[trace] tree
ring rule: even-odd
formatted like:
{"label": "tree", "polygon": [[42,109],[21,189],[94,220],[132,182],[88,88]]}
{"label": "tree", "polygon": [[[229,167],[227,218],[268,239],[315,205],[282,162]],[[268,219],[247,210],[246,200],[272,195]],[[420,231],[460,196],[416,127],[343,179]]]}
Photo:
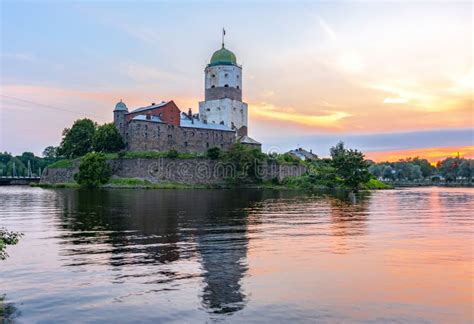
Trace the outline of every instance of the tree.
{"label": "tree", "polygon": [[376,164],[371,164],[368,169],[370,173],[376,177],[376,178],[380,178],[382,175],[382,170],[380,166]]}
{"label": "tree", "polygon": [[410,172],[409,179],[412,180],[419,180],[423,178],[423,177],[420,166],[419,165],[411,164],[410,167]]}
{"label": "tree", "polygon": [[471,181],[473,173],[474,165],[472,162],[472,160],[468,159],[470,160],[463,160],[460,165],[459,167],[458,176],[465,178],[469,181]]}
{"label": "tree", "polygon": [[262,177],[260,170],[266,160],[266,155],[259,150],[250,148],[242,144],[238,143],[232,146],[230,150],[225,153],[224,157],[224,161],[228,163],[232,164],[235,172],[234,176],[228,180],[255,181],[261,181]]}
{"label": "tree", "polygon": [[17,244],[19,239],[22,235],[21,233],[20,233],[9,231],[4,228],[0,228],[0,260],[5,260],[8,256],[8,255],[5,250],[6,250],[7,245],[13,245]]}
{"label": "tree", "polygon": [[221,154],[221,149],[218,147],[212,147],[207,150],[207,157],[212,160],[218,160]]}
{"label": "tree", "polygon": [[388,179],[393,180],[394,176],[393,172],[393,168],[389,165],[385,165],[382,172],[382,175],[384,179]]}
{"label": "tree", "polygon": [[45,148],[42,154],[42,155],[45,159],[52,160],[56,159],[56,158],[58,155],[58,147],[50,146],[49,146]]}
{"label": "tree", "polygon": [[7,176],[22,176],[26,175],[27,171],[27,168],[20,159],[16,157],[12,157],[7,164]]}
{"label": "tree", "polygon": [[435,169],[426,159],[421,159],[417,157],[413,158],[411,162],[419,166],[422,174],[423,179],[432,175]]}
{"label": "tree", "polygon": [[117,152],[124,148],[124,143],[122,137],[113,123],[109,123],[98,127],[93,137],[93,149],[98,152],[107,152],[105,153]]}
{"label": "tree", "polygon": [[461,162],[459,158],[448,158],[442,161],[441,161],[439,169],[441,174],[445,179],[446,182],[449,182],[456,181],[458,174],[460,163]]}
{"label": "tree", "polygon": [[340,178],[343,184],[353,190],[357,190],[360,185],[370,180],[371,176],[368,170],[368,163],[365,161],[363,153],[356,150],[349,149],[345,149],[343,142],[339,142],[336,146],[331,148],[330,151],[332,159],[332,165],[336,171],[336,175]]}
{"label": "tree", "polygon": [[81,120],[76,120],[71,128],[67,128],[63,130],[63,138],[60,147],[59,151],[60,155],[64,156],[68,158],[74,158],[82,156],[92,151],[93,147],[93,140],[94,134],[96,130],[96,124],[92,120],[88,119],[79,119]]}
{"label": "tree", "polygon": [[110,178],[112,173],[111,168],[107,163],[107,160],[105,154],[92,152],[93,153],[88,153],[83,157],[79,166],[79,172],[74,175],[74,178],[80,186],[92,188],[100,186],[99,185],[107,183]]}

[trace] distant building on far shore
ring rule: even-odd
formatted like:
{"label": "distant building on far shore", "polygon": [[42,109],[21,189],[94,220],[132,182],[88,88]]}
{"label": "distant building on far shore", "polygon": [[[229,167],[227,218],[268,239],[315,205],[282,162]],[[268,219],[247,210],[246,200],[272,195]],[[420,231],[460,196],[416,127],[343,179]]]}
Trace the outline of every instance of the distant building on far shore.
{"label": "distant building on far shore", "polygon": [[255,148],[261,149],[261,144],[248,136],[248,105],[242,101],[242,66],[238,65],[235,54],[224,47],[224,41],[222,47],[212,55],[210,62],[205,69],[205,100],[199,103],[199,113],[193,114],[191,107],[187,112],[182,112],[173,101],[165,101],[138,108],[130,112],[122,100],[116,104],[114,111],[114,123],[122,136],[128,151],[163,151],[174,150],[185,153],[197,153],[206,152],[209,147],[218,147],[227,151],[235,142]]}
{"label": "distant building on far shore", "polygon": [[312,150],[308,151],[302,148],[297,148],[286,153],[289,154],[299,159],[304,161],[307,160],[314,160],[318,159],[318,156],[316,154],[312,153]]}

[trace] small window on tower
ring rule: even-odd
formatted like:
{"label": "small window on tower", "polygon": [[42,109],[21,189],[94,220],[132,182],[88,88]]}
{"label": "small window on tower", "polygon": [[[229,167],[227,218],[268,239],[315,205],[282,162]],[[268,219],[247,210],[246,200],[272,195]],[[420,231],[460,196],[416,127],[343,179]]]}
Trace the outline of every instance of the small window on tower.
{"label": "small window on tower", "polygon": [[215,85],[212,85],[211,88],[215,88]]}
{"label": "small window on tower", "polygon": [[236,79],[239,79],[239,75],[235,76],[238,78]]}
{"label": "small window on tower", "polygon": [[212,74],[213,79],[215,76],[215,74]]}
{"label": "small window on tower", "polygon": [[239,86],[235,87],[238,89],[239,89]]}
{"label": "small window on tower", "polygon": [[209,112],[210,112],[210,108],[207,108],[206,111]]}
{"label": "small window on tower", "polygon": [[224,87],[229,87],[228,83],[227,85],[226,83]]}
{"label": "small window on tower", "polygon": [[228,77],[228,73],[225,73],[225,77]]}

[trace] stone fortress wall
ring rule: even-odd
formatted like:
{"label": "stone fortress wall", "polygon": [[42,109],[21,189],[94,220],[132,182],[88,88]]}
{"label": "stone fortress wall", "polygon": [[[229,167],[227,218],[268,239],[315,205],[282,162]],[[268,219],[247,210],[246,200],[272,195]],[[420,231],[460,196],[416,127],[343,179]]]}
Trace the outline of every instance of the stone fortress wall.
{"label": "stone fortress wall", "polygon": [[[231,165],[223,163],[217,160],[201,159],[196,159],[144,158],[135,158],[133,159],[117,159],[108,161],[112,169],[113,177],[126,178],[136,178],[145,179],[153,183],[169,182],[187,184],[206,184],[217,185],[226,183],[226,178],[231,177],[235,171]],[[282,180],[288,177],[294,177],[303,175],[307,171],[306,167],[299,165],[279,165],[272,163],[268,163],[259,170],[261,177],[266,181],[274,179]],[[72,168],[56,168],[52,169],[46,168],[41,177],[41,183],[52,183],[50,184],[73,182],[74,180],[73,175],[78,172],[79,163],[77,161]]]}

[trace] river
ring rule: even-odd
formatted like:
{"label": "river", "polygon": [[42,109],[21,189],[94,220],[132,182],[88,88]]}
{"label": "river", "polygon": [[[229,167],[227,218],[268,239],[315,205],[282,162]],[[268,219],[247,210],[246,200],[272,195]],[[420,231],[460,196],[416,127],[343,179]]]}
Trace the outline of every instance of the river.
{"label": "river", "polygon": [[19,322],[164,322],[189,323],[212,322],[330,322],[420,322],[467,323],[473,321],[473,288],[474,190],[463,188],[423,188],[380,191],[353,196],[289,191],[257,190],[108,190],[91,191],[19,187],[0,187],[0,226],[25,233],[19,244],[8,248],[9,258],[0,262],[0,289],[7,318]]}

